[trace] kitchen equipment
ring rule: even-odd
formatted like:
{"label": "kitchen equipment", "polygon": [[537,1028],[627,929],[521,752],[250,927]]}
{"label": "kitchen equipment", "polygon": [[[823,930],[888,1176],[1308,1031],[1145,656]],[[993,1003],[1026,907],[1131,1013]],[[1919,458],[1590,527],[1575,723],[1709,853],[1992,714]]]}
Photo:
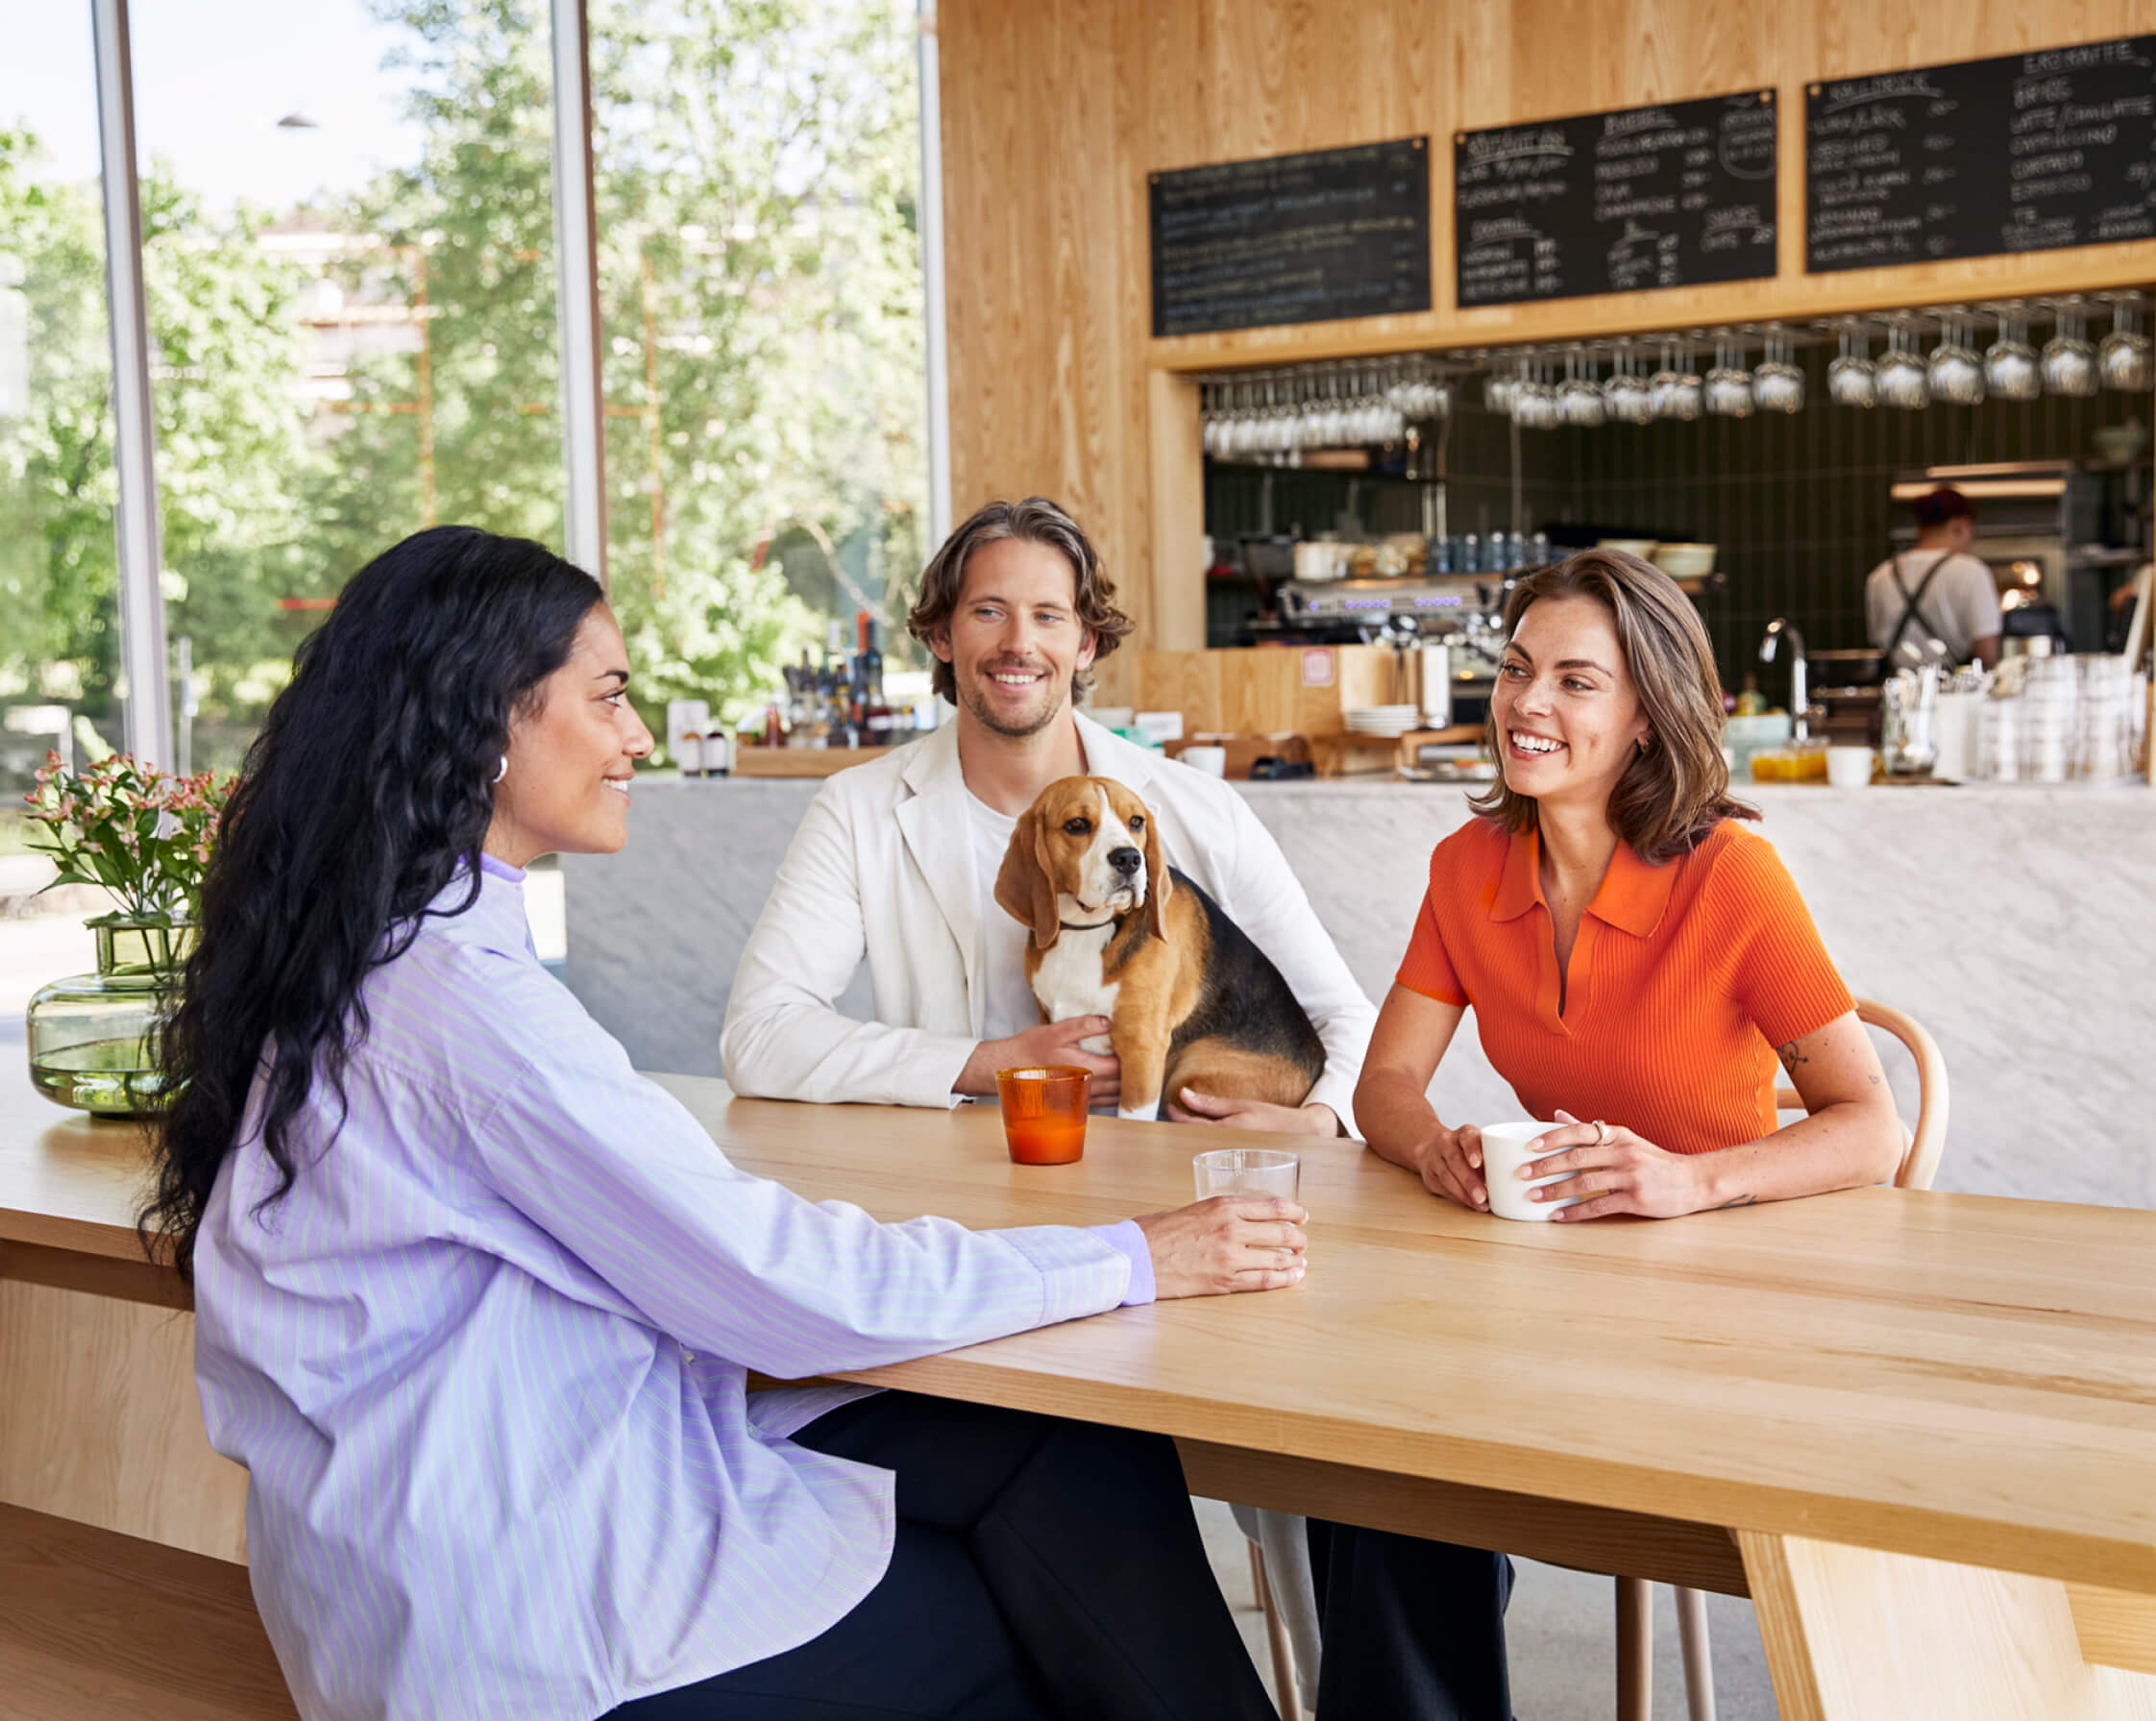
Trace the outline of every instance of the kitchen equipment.
{"label": "kitchen equipment", "polygon": [[1881,759],[1889,775],[1907,776],[1929,774],[1938,751],[1933,740],[1933,723],[1941,677],[1935,665],[1927,664],[1890,675],[1882,685]]}
{"label": "kitchen equipment", "polygon": [[1659,547],[1659,540],[1640,538],[1604,538],[1597,541],[1595,548],[1619,552],[1643,560],[1652,560]]}
{"label": "kitchen equipment", "polygon": [[1421,710],[1424,726],[1440,730],[1450,725],[1452,721],[1451,676],[1451,653],[1449,646],[1442,642],[1430,642],[1421,646],[1420,677]]}

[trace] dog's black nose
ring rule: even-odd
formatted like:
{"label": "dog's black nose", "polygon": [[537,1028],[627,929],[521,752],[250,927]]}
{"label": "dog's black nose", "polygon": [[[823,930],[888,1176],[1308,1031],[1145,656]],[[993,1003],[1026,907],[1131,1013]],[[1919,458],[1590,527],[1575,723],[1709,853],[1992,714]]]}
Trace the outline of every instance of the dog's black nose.
{"label": "dog's black nose", "polygon": [[1110,851],[1107,858],[1112,868],[1126,875],[1134,873],[1142,867],[1142,856],[1136,847],[1122,847]]}

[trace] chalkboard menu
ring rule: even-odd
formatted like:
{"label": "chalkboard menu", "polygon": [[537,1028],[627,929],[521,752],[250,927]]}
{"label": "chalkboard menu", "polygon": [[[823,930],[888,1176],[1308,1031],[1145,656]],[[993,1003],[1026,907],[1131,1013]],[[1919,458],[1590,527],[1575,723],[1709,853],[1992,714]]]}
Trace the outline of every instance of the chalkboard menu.
{"label": "chalkboard menu", "polygon": [[1807,90],[1807,268],[1820,273],[1924,260],[2049,249],[2156,236],[2156,35],[1818,84]]}
{"label": "chalkboard menu", "polygon": [[1458,304],[1467,307],[1771,277],[1776,270],[1776,122],[1772,89],[1459,134],[1455,138],[1455,212]]}
{"label": "chalkboard menu", "polygon": [[1149,176],[1153,333],[1162,336],[1287,323],[1313,322],[1431,308],[1431,234],[1428,138],[1421,136],[1375,144],[1209,165]]}

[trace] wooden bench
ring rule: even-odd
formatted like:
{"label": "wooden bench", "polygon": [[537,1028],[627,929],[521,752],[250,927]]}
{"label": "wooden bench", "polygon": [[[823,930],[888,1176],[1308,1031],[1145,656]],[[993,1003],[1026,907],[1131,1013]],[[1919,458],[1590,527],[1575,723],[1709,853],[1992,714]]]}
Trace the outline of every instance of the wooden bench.
{"label": "wooden bench", "polygon": [[23,1509],[0,1505],[0,1708],[12,1721],[288,1721],[298,1715],[256,1609],[244,1566]]}

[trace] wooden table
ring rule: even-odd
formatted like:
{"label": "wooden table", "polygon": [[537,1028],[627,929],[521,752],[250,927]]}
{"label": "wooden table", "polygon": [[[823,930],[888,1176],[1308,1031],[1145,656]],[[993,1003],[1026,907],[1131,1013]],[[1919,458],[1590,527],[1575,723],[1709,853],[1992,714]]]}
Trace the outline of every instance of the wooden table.
{"label": "wooden table", "polygon": [[[1539,1558],[1753,1597],[1786,1721],[2156,1718],[2156,1214],[1875,1190],[1665,1222],[1534,1228],[1452,1209],[1351,1143],[1305,1143],[1304,1199],[1313,1213],[1311,1277],[1296,1291],[1123,1311],[852,1378],[1164,1432],[1179,1438],[1194,1490],[1489,1545]],[[142,1501],[218,1487],[158,1419],[192,1399],[169,1281],[133,1265],[125,1220],[135,1152],[124,1129],[40,1121],[16,1097],[0,1111],[0,1502],[208,1552],[235,1521],[235,1498],[166,1510],[163,1533]],[[890,1219],[933,1211],[977,1225],[1100,1221],[1186,1199],[1190,1153],[1218,1140],[1200,1127],[1094,1121],[1087,1158],[1072,1168],[1014,1168],[992,1115],[744,1102],[714,1081],[664,1076],[734,1160],[814,1197],[846,1197]],[[78,1340],[47,1344],[35,1328],[74,1322]],[[139,1331],[112,1315],[131,1301],[149,1318]]]}

